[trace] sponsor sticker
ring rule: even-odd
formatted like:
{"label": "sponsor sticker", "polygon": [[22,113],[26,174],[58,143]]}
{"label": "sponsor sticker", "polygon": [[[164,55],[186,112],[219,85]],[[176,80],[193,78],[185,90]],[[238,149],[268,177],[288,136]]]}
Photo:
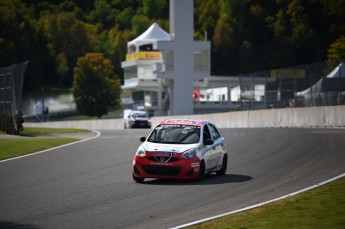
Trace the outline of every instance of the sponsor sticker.
{"label": "sponsor sticker", "polygon": [[159,152],[153,152],[153,156],[158,157],[170,157],[174,156],[174,153],[166,152],[161,152],[157,151]]}
{"label": "sponsor sticker", "polygon": [[200,163],[198,162],[193,162],[195,163],[191,163],[191,167],[199,167],[200,165]]}

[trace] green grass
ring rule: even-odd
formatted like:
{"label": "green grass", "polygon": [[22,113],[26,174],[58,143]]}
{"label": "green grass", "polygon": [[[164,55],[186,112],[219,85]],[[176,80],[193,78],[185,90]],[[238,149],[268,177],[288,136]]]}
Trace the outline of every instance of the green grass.
{"label": "green grass", "polygon": [[[43,128],[27,127],[24,131],[24,136],[33,136],[31,137],[18,137],[0,138],[0,160],[11,158],[24,155],[58,146],[80,140],[76,138],[56,138],[52,137],[46,138],[42,136],[49,135],[65,133],[88,133],[92,131],[82,129],[62,128]],[[4,134],[2,131],[0,134]]]}
{"label": "green grass", "polygon": [[71,138],[7,138],[9,139],[4,138],[0,139],[0,160],[11,158],[24,155],[43,150],[61,145],[69,143],[80,140],[81,139]]}
{"label": "green grass", "polygon": [[257,208],[221,218],[216,220],[211,221],[196,225],[188,228],[214,228],[223,229],[228,228],[243,229],[247,228],[264,229],[288,229],[292,228],[297,229],[313,228],[320,229],[328,228],[337,229],[337,228],[341,229],[345,228],[345,178],[342,178],[331,183],[313,190],[286,199],[262,206]]}
{"label": "green grass", "polygon": [[28,127],[24,127],[24,135],[31,135],[29,136],[35,135],[33,136],[48,134],[67,133],[88,133],[92,131],[83,129],[63,128],[44,128]]}

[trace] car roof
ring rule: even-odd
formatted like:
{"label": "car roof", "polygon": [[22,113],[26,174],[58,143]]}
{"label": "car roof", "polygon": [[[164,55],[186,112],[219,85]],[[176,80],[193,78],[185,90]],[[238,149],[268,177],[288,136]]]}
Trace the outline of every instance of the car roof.
{"label": "car roof", "polygon": [[160,121],[160,125],[185,125],[202,126],[204,124],[209,123],[209,121],[205,120],[200,120],[184,119],[167,119],[169,120],[165,120],[161,122]]}

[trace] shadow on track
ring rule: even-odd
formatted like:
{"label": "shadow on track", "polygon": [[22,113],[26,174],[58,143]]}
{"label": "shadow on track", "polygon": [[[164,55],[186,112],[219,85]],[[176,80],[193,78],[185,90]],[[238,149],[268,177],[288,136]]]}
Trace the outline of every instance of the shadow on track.
{"label": "shadow on track", "polygon": [[145,180],[143,184],[158,185],[205,185],[216,184],[235,183],[246,182],[251,180],[253,179],[252,177],[247,175],[231,174],[226,174],[222,176],[218,176],[214,174],[207,174],[204,179],[204,180],[200,181],[186,180],[163,179],[151,179]]}
{"label": "shadow on track", "polygon": [[35,225],[27,224],[21,224],[13,222],[1,221],[0,222],[0,228],[3,229],[40,229],[43,227],[39,227]]}

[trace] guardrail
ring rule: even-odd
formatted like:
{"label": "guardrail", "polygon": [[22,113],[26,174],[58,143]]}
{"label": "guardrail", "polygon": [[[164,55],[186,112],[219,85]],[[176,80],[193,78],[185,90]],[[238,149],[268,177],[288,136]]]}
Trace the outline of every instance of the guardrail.
{"label": "guardrail", "polygon": [[[313,127],[345,127],[345,106],[329,106],[325,107],[297,108],[275,109],[263,110],[245,111],[220,113],[196,115],[166,116],[162,117],[152,117],[152,126],[156,125],[163,119],[175,118],[204,119],[214,122],[219,128],[270,128],[293,127],[302,127],[306,128]],[[24,127],[44,127],[67,128],[77,128],[97,130],[108,129],[123,129],[123,119],[102,119],[100,120],[89,120],[67,121],[32,123],[24,123]]]}

